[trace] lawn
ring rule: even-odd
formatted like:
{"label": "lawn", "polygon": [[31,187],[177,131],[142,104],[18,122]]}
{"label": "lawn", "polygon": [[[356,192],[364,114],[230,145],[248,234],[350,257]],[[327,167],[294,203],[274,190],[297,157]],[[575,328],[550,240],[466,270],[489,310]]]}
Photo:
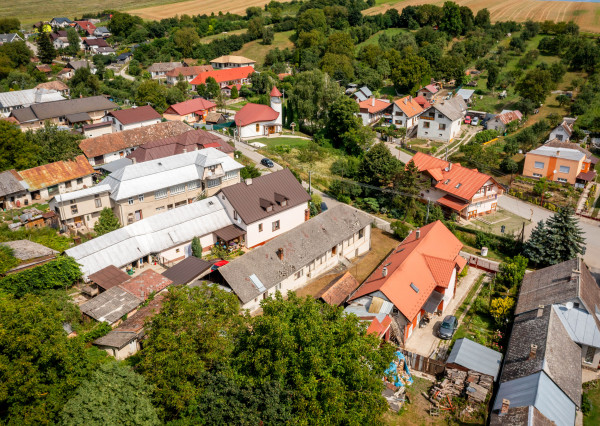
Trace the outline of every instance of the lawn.
{"label": "lawn", "polygon": [[505,229],[504,235],[516,234],[520,233],[524,223],[527,227],[531,222],[505,210],[498,210],[497,212],[472,220],[468,226],[480,230],[498,235],[502,235],[501,229],[503,225]]}
{"label": "lawn", "polygon": [[270,45],[263,45],[259,39],[245,44],[241,49],[236,52],[233,52],[232,55],[240,55],[255,60],[258,64],[262,65],[267,54],[271,50],[277,48],[281,50],[288,48],[292,48],[293,44],[290,38],[294,33],[292,29],[291,31],[281,32],[275,33],[273,43]]}
{"label": "lawn", "polygon": [[266,144],[268,149],[277,149],[277,147],[301,148],[307,145],[311,141],[306,139],[289,137],[281,136],[283,137],[266,137],[253,139],[248,142],[252,143],[257,142],[261,143]]}
{"label": "lawn", "polygon": [[239,35],[243,34],[247,32],[247,29],[243,28],[243,29],[234,30],[204,37],[200,39],[200,43],[207,44],[217,39],[222,39],[232,35]]}
{"label": "lawn", "polygon": [[380,38],[383,33],[390,37],[408,31],[407,29],[399,28],[390,28],[383,30],[379,31],[373,35],[363,42],[356,45],[356,53],[362,47],[367,45],[374,44],[378,44]]}
{"label": "lawn", "polygon": [[588,382],[583,385],[584,392],[583,397],[584,405],[586,401],[590,403],[590,411],[584,414],[583,421],[583,426],[594,426],[600,424],[600,381],[596,380],[597,381]]}

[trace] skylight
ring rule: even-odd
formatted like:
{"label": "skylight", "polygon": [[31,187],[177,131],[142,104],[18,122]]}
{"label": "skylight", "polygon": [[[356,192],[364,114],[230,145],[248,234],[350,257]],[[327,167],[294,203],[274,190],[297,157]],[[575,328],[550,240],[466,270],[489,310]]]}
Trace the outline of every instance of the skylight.
{"label": "skylight", "polygon": [[460,188],[462,184],[460,183],[458,183],[455,187],[456,189]]}
{"label": "skylight", "polygon": [[447,179],[444,183],[444,184],[448,184],[450,181],[450,179]]}
{"label": "skylight", "polygon": [[417,285],[413,284],[415,283],[411,283],[410,286],[416,293],[419,293],[419,288],[415,286]]}

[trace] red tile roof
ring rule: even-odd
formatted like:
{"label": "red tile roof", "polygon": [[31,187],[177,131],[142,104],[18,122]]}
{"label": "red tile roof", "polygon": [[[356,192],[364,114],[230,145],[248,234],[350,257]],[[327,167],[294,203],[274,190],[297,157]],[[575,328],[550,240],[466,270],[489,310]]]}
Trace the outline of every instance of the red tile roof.
{"label": "red tile roof", "polygon": [[220,83],[232,81],[236,81],[247,78],[255,71],[253,67],[249,66],[240,67],[203,72],[197,75],[190,83],[193,85],[197,85],[205,83],[208,77],[213,77],[217,83]]}
{"label": "red tile roof", "polygon": [[270,97],[282,97],[282,95],[280,91],[278,90],[276,86],[273,86],[273,87],[270,93]]}
{"label": "red tile roof", "polygon": [[[463,167],[459,163],[452,164],[448,162],[420,152],[417,152],[411,160],[421,172],[428,172],[437,181],[436,188],[464,200],[471,200],[474,195],[490,180],[495,181],[492,177],[476,170]],[[439,179],[441,173],[443,179]]]}
{"label": "red tile roof", "polygon": [[352,292],[358,288],[360,284],[350,272],[346,272],[346,273],[334,279],[314,297],[317,299],[322,299],[327,303],[334,306],[338,306],[345,302]]}
{"label": "red tile roof", "polygon": [[79,155],[72,161],[60,161],[25,170],[18,172],[22,179],[27,184],[30,191],[46,188],[57,184],[86,176],[91,175],[95,172],[92,166],[90,165],[85,156]]}
{"label": "red tile roof", "polygon": [[509,111],[502,114],[497,115],[495,118],[502,122],[504,124],[508,124],[513,121],[522,119],[522,114],[520,111],[516,110],[514,111]]}
{"label": "red tile roof", "polygon": [[93,33],[96,28],[96,26],[89,21],[75,21],[75,24],[81,28],[89,34],[93,34]]}
{"label": "red tile roof", "polygon": [[386,315],[382,322],[379,322],[377,318],[374,316],[367,330],[367,334],[374,334],[378,336],[376,337],[382,338],[389,328],[391,324],[391,317],[388,315]]}
{"label": "red tile roof", "polygon": [[161,119],[162,117],[159,113],[150,106],[146,104],[145,106],[137,107],[123,110],[111,111],[108,115],[115,117],[118,121],[124,125],[130,124],[137,123],[150,120]]}
{"label": "red tile roof", "polygon": [[172,283],[172,281],[164,276],[150,269],[149,269],[136,276],[131,278],[122,284],[120,286],[134,295],[139,298],[146,300],[152,292],[158,293],[164,289]]}
{"label": "red tile roof", "polygon": [[190,76],[196,76],[203,72],[213,71],[213,67],[210,65],[202,65],[198,66],[192,66],[178,67],[166,72],[166,77],[177,77],[181,75],[185,77]]}
{"label": "red tile roof", "polygon": [[361,112],[376,113],[381,111],[393,105],[388,101],[374,98],[370,98],[364,101],[359,102],[359,107]]}
{"label": "red tile roof", "polygon": [[432,84],[425,86],[424,90],[425,88],[433,94],[437,93],[439,89],[434,85]]}
{"label": "red tile roof", "polygon": [[455,211],[459,212],[469,205],[469,203],[447,194],[436,201],[440,204],[450,208]]}
{"label": "red tile roof", "polygon": [[248,103],[242,107],[242,108],[235,116],[235,122],[237,126],[243,126],[258,122],[268,122],[276,120],[279,116],[279,113],[269,106],[260,104]]}
{"label": "red tile roof", "polygon": [[423,109],[424,110],[428,109],[431,105],[424,96],[420,95],[414,98],[413,98],[415,102],[417,102]]}
{"label": "red tile roof", "polygon": [[407,96],[394,102],[408,118],[413,117],[422,113],[423,109],[415,99],[410,96]]}
{"label": "red tile roof", "polygon": [[182,116],[195,112],[200,112],[207,111],[217,106],[216,103],[210,101],[202,98],[198,98],[186,101],[172,105],[165,111],[165,114],[176,114]]}
{"label": "red tile roof", "polygon": [[[462,261],[459,262],[459,253],[462,248],[460,241],[445,227],[441,221],[436,221],[420,229],[420,237],[416,239],[416,232],[412,232],[382,263],[363,284],[351,299],[356,299],[380,290],[409,321],[413,320],[436,287],[447,287],[454,268],[461,269]],[[384,267],[388,269],[387,276],[382,273]]]}

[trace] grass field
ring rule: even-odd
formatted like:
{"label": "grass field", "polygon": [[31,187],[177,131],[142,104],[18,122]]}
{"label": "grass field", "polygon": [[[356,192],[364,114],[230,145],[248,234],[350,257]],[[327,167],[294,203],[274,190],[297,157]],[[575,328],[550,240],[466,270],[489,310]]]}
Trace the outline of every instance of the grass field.
{"label": "grass field", "polygon": [[270,149],[278,146],[287,146],[291,148],[300,148],[306,146],[310,141],[306,139],[289,137],[266,137],[253,139],[249,142],[258,142],[267,145]]}
{"label": "grass field", "polygon": [[400,33],[407,31],[406,29],[398,28],[390,28],[385,30],[379,31],[363,42],[356,45],[356,51],[358,52],[359,49],[364,46],[374,44],[378,44],[380,36],[384,33],[390,37],[391,37]]}
{"label": "grass field", "polygon": [[278,48],[282,50],[286,48],[292,48],[294,44],[290,41],[290,37],[295,31],[287,31],[285,32],[275,33],[273,43],[270,45],[265,45],[261,44],[261,40],[256,40],[245,44],[241,49],[236,52],[233,52],[232,55],[240,55],[257,61],[257,63],[262,65],[267,54],[271,49]]}
{"label": "grass field", "polygon": [[[205,14],[209,15],[214,12],[216,15],[220,12],[227,13],[227,12],[244,15],[247,8],[253,6],[257,6],[261,7],[270,2],[270,0],[232,0],[224,2],[221,0],[190,0],[180,2],[160,5],[151,7],[139,6],[129,12],[145,19],[154,20],[159,20],[185,14],[192,15]],[[156,3],[167,3],[164,1]]]}
{"label": "grass field", "polygon": [[[491,14],[492,21],[506,21],[511,20],[522,22],[529,19],[539,21],[551,20],[556,22],[572,20],[578,24],[583,31],[596,33],[600,32],[599,22],[600,18],[600,3],[584,2],[554,1],[524,0],[506,0],[502,1],[484,0],[455,0],[460,5],[468,6],[476,13],[479,9],[487,8]],[[382,13],[391,8],[401,9],[409,5],[432,4],[443,6],[444,0],[403,0],[399,1],[391,0],[377,0],[375,6],[365,11],[367,15]]]}
{"label": "grass field", "polygon": [[200,42],[204,44],[207,44],[213,41],[213,40],[225,38],[225,37],[233,35],[239,35],[243,34],[247,32],[247,29],[243,28],[241,29],[235,30],[228,32],[221,33],[201,38]]}

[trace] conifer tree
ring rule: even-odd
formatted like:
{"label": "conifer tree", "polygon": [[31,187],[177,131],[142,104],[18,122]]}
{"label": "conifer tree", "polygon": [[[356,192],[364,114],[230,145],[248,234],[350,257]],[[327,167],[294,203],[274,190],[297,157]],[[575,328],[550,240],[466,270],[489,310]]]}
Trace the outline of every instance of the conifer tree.
{"label": "conifer tree", "polygon": [[191,243],[191,247],[192,255],[197,258],[202,258],[202,252],[203,250],[199,237],[194,237]]}
{"label": "conifer tree", "polygon": [[37,43],[38,49],[38,56],[42,63],[46,64],[50,64],[55,59],[56,55],[56,51],[48,33],[43,32],[38,35]]}
{"label": "conifer tree", "polygon": [[100,236],[113,231],[120,228],[121,226],[118,219],[115,215],[113,211],[109,207],[105,207],[101,212],[98,222],[94,225],[94,230],[98,236]]}

